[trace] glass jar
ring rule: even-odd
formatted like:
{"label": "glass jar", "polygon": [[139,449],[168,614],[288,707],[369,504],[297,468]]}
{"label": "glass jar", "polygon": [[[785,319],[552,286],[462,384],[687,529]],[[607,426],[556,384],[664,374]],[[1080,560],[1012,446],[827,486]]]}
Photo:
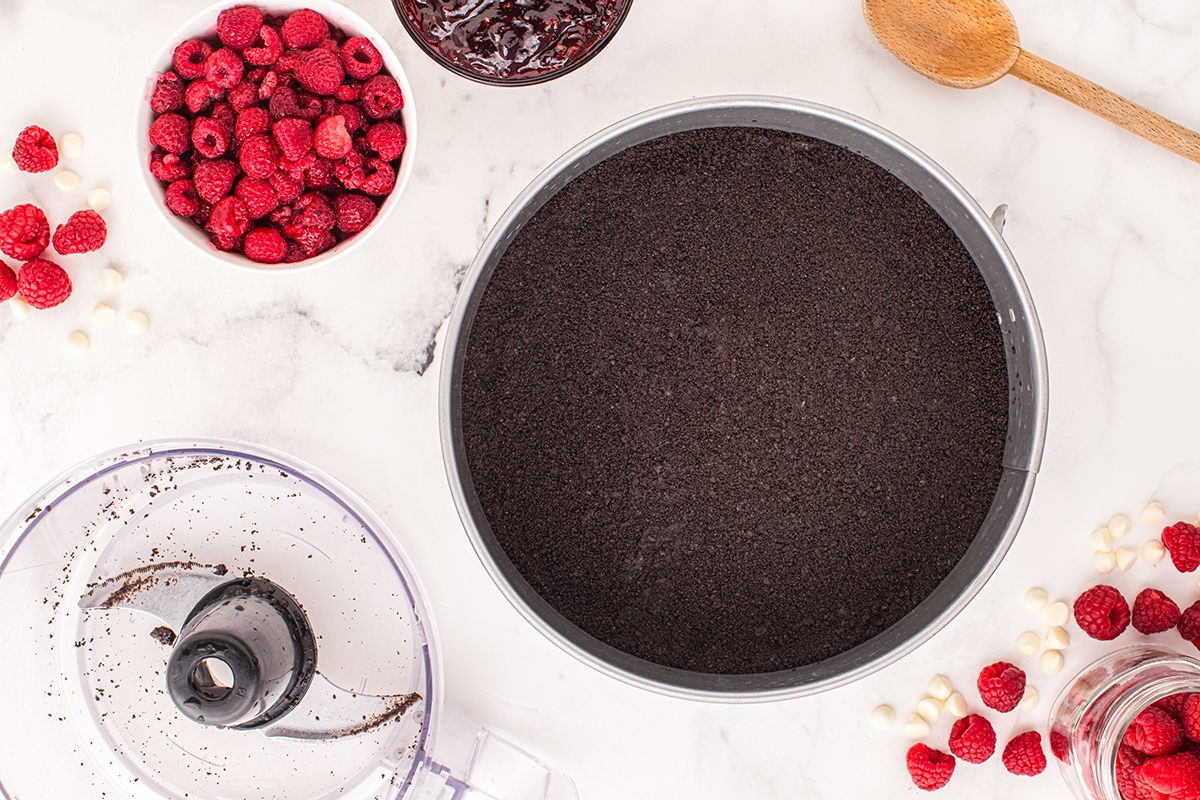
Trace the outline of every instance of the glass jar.
{"label": "glass jar", "polygon": [[1155,645],[1136,645],[1110,653],[1083,670],[1060,694],[1052,709],[1050,719],[1050,744],[1061,772],[1075,796],[1081,800],[1121,800],[1116,781],[1116,758],[1125,730],[1138,714],[1154,702],[1177,693],[1200,691],[1200,660]]}

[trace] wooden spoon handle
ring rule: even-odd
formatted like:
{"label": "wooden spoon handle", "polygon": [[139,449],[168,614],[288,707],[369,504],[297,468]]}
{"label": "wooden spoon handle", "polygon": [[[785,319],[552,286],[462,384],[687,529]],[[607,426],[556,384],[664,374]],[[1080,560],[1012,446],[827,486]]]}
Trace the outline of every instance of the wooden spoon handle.
{"label": "wooden spoon handle", "polygon": [[1200,135],[1083,78],[1020,49],[1017,58],[1008,73],[1059,96],[1120,126],[1133,133],[1195,162],[1200,162]]}

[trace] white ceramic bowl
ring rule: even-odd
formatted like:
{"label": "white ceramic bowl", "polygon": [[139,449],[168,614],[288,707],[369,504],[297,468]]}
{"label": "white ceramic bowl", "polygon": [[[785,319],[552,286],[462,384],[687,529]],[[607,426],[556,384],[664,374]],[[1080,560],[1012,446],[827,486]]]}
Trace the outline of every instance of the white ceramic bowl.
{"label": "white ceramic bowl", "polygon": [[[259,272],[295,272],[310,269],[330,263],[355,249],[382,225],[395,207],[412,171],[417,134],[415,109],[411,87],[396,55],[377,31],[357,14],[331,0],[232,2],[227,1],[216,4],[197,14],[175,32],[154,59],[136,112],[137,150],[141,174],[153,202],[169,226],[185,240],[209,257],[233,267]],[[381,53],[385,69],[399,82],[405,101],[400,117],[408,140],[397,171],[395,186],[380,207],[376,216],[368,227],[315,257],[292,263],[265,264],[253,261],[240,253],[216,251],[209,244],[209,233],[196,226],[190,219],[174,215],[165,205],[165,186],[149,172],[149,157],[153,148],[148,141],[148,129],[154,115],[148,103],[161,74],[172,69],[172,55],[179,43],[194,38],[215,38],[217,17],[221,10],[238,5],[254,5],[267,13],[284,14],[303,8],[309,8],[323,15],[327,21],[350,35],[367,37]]]}

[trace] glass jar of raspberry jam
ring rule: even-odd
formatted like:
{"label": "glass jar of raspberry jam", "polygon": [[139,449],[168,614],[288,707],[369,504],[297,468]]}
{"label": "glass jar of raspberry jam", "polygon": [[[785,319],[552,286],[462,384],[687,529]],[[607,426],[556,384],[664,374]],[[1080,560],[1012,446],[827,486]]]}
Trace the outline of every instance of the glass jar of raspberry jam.
{"label": "glass jar of raspberry jam", "polygon": [[1200,660],[1156,645],[1137,645],[1118,650],[1095,661],[1070,682],[1055,701],[1050,718],[1050,745],[1061,772],[1077,798],[1081,800],[1122,800],[1117,777],[1117,759],[1126,729],[1141,712],[1154,703],[1176,694],[1200,692]]}

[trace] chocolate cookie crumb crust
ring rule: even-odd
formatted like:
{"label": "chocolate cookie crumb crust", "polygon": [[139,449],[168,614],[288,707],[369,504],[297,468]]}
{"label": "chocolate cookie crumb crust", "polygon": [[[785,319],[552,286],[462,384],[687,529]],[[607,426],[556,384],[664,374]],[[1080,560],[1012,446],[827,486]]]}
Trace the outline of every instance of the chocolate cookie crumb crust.
{"label": "chocolate cookie crumb crust", "polygon": [[553,607],[592,636],[624,652],[669,667],[714,674],[763,673],[816,663],[862,643],[893,625],[931,593],[963,556],[983,522],[999,484],[1007,423],[1008,386],[1003,342],[991,297],[969,254],[933,209],[888,172],[846,149],[800,135],[754,128],[711,128],[664,136],[627,149],[590,169],[553,196],[516,235],[492,275],[473,319],[462,371],[461,426],[471,480],[489,524],[516,569]]}

